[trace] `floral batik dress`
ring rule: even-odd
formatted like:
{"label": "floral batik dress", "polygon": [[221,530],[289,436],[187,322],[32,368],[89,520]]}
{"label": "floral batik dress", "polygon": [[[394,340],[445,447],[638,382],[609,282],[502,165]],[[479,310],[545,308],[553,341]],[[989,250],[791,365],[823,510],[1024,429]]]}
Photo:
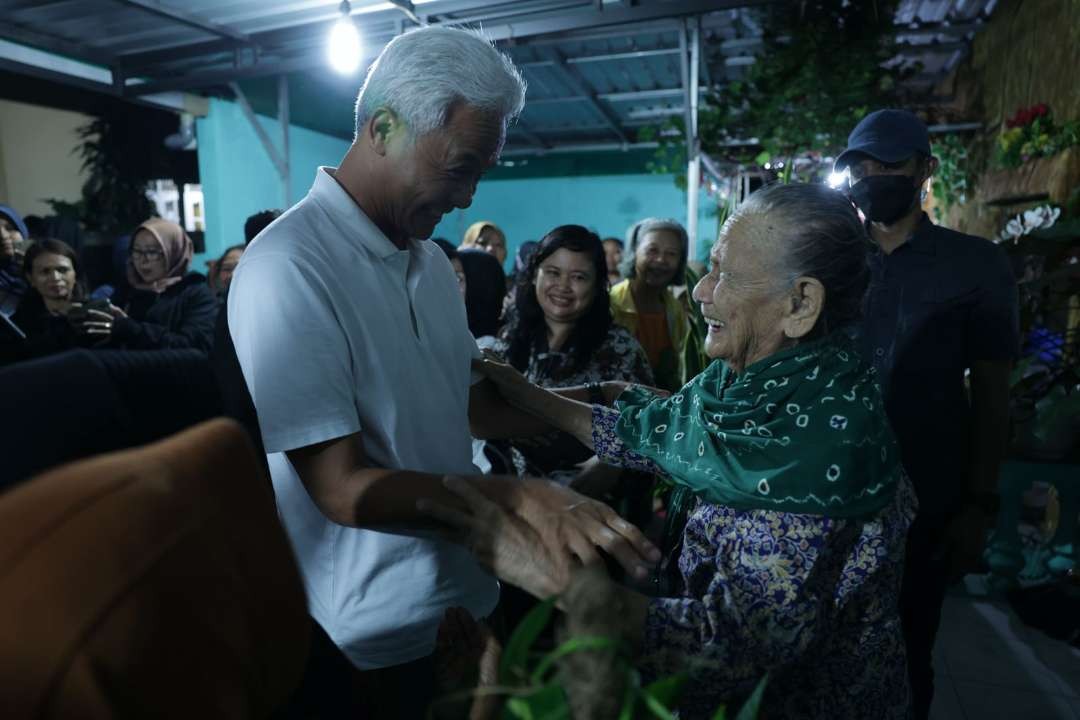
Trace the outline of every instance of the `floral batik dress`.
{"label": "floral batik dress", "polygon": [[[684,719],[711,718],[720,704],[737,707],[767,672],[770,677],[759,717],[833,720],[837,718],[902,719],[910,715],[905,654],[898,607],[906,534],[917,508],[909,481],[903,476],[890,503],[873,515],[858,520],[762,509],[741,510],[697,500],[681,535],[675,596],[650,599],[638,665],[646,681],[687,671],[691,676],[678,705],[678,716]],[[665,469],[627,447],[616,432],[619,411],[598,406],[593,409],[593,439],[598,459],[612,465],[663,474]]]}

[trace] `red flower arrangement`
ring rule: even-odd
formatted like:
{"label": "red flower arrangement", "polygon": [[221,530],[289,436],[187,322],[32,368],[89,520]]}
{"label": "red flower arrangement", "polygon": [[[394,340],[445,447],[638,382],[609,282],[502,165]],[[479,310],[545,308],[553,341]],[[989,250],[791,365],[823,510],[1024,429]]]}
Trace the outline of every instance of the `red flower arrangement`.
{"label": "red flower arrangement", "polygon": [[1049,108],[1047,104],[1043,103],[1039,103],[1028,108],[1022,108],[1011,118],[1006,121],[1006,128],[1021,128],[1029,125],[1039,118],[1049,116]]}

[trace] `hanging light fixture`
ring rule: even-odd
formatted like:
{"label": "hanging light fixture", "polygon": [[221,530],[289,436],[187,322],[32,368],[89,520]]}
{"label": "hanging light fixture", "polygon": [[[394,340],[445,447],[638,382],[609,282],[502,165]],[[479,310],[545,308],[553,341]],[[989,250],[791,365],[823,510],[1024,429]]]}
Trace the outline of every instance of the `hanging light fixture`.
{"label": "hanging light fixture", "polygon": [[347,75],[355,73],[359,67],[361,59],[361,45],[358,31],[350,15],[351,7],[348,0],[343,0],[339,8],[342,16],[335,24],[330,33],[328,43],[328,61],[330,65],[336,72]]}

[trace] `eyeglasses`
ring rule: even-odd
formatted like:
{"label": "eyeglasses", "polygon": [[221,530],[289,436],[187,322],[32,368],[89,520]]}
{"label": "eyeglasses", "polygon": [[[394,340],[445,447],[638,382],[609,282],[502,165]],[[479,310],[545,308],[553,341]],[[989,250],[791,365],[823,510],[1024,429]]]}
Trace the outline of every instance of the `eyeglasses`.
{"label": "eyeglasses", "polygon": [[133,248],[130,253],[134,257],[141,257],[150,260],[158,260],[164,258],[164,254],[162,251],[154,249],[148,250]]}

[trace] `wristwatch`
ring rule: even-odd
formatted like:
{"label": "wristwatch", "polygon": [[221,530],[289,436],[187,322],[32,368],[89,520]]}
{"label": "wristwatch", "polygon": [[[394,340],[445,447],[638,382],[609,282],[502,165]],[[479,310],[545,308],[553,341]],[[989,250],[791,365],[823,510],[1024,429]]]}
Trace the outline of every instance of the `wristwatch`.
{"label": "wristwatch", "polygon": [[589,403],[595,405],[606,405],[606,399],[602,390],[602,385],[598,382],[589,382],[585,386],[588,393]]}

